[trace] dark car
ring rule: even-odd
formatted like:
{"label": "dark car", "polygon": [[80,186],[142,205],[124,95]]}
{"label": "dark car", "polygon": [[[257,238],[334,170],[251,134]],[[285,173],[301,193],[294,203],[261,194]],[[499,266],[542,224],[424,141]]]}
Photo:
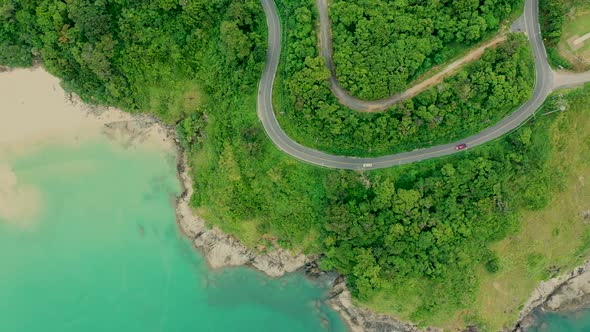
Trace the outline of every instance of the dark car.
{"label": "dark car", "polygon": [[462,150],[466,148],[467,146],[467,145],[463,143],[464,144],[460,144],[455,147],[456,150]]}

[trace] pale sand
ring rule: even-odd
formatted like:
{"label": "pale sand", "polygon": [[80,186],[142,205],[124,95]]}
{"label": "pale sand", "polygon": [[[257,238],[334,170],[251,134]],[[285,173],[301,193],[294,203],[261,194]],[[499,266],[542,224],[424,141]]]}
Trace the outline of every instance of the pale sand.
{"label": "pale sand", "polygon": [[114,146],[124,149],[156,149],[164,155],[169,156],[176,153],[174,141],[170,132],[153,119],[145,116],[134,116],[113,108],[95,107],[84,104],[77,96],[68,94],[59,86],[59,80],[40,68],[34,69],[19,69],[0,73],[0,218],[10,222],[27,224],[39,211],[42,206],[42,193],[29,184],[20,182],[10,165],[10,159],[31,153],[49,144],[78,146],[84,141],[106,136],[115,142]]}

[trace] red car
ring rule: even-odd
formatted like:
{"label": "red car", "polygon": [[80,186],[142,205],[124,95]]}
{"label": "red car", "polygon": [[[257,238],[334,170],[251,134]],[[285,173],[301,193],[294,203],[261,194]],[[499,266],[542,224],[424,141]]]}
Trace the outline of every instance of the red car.
{"label": "red car", "polygon": [[467,146],[467,145],[463,143],[464,144],[460,144],[455,147],[456,150],[462,150],[466,148]]}

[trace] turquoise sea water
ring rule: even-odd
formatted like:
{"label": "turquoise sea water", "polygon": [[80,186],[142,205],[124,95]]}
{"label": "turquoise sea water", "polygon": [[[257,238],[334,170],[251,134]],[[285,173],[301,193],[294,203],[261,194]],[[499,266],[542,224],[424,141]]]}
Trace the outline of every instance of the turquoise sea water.
{"label": "turquoise sea water", "polygon": [[297,274],[278,279],[271,279],[245,268],[209,271],[200,256],[178,232],[174,221],[173,198],[178,192],[174,160],[149,151],[118,151],[105,142],[86,143],[79,148],[50,147],[16,160],[7,161],[21,183],[35,185],[41,192],[41,209],[32,226],[22,227],[0,218],[0,331],[24,332],[185,331],[344,331],[345,327],[337,315],[320,302],[327,290]]}
{"label": "turquoise sea water", "polygon": [[590,308],[570,313],[539,313],[537,325],[526,332],[586,332],[590,331]]}

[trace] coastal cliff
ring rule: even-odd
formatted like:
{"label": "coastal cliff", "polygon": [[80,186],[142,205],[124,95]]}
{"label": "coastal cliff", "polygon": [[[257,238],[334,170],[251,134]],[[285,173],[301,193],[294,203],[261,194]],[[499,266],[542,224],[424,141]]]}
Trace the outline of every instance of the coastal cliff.
{"label": "coastal cliff", "polygon": [[187,163],[179,147],[178,175],[183,188],[182,194],[177,198],[176,207],[176,215],[178,224],[181,230],[192,242],[194,246],[202,252],[210,268],[218,268],[244,265],[252,267],[271,277],[279,277],[289,272],[293,272],[302,268],[314,259],[301,254],[295,255],[284,249],[275,249],[269,252],[259,253],[245,246],[237,239],[225,233],[216,227],[208,228],[203,220],[194,214],[189,205],[190,198],[193,192],[191,179],[188,173]]}
{"label": "coastal cliff", "polygon": [[[319,272],[315,263],[318,257],[311,257],[301,254],[295,255],[286,250],[275,248],[271,251],[260,253],[244,246],[238,239],[225,233],[216,227],[208,228],[203,220],[194,214],[188,203],[193,189],[186,162],[179,147],[178,173],[183,187],[183,193],[177,199],[176,211],[178,224],[183,233],[190,238],[196,248],[202,252],[211,268],[216,268],[245,265],[256,269],[271,277],[280,277],[286,273],[301,270],[312,276]],[[536,321],[534,310],[571,311],[590,304],[590,259],[571,272],[540,283],[526,303],[512,332],[523,332]],[[343,277],[339,275],[334,281],[327,302],[331,308],[338,312],[352,332],[438,332],[443,330],[433,328],[421,329],[409,322],[404,322],[387,315],[376,313],[353,304],[351,294]]]}
{"label": "coastal cliff", "polygon": [[[177,166],[179,179],[182,185],[182,194],[176,199],[176,212],[177,222],[181,231],[191,240],[195,248],[202,252],[210,268],[218,268],[244,265],[258,270],[271,277],[279,277],[287,273],[302,270],[309,276],[313,278],[324,273],[317,266],[316,262],[318,257],[292,253],[285,249],[277,248],[261,253],[246,247],[239,240],[215,227],[210,228],[206,226],[205,221],[194,214],[189,204],[190,198],[193,192],[192,181],[188,172],[188,165],[182,151],[182,147],[178,146],[179,157]],[[369,310],[357,307],[353,304],[351,294],[342,275],[334,278],[327,303],[336,310],[352,332],[436,332],[441,330],[433,329],[420,330],[415,325],[397,320],[391,316],[374,313]],[[170,128],[170,137],[175,139],[175,132]]]}

